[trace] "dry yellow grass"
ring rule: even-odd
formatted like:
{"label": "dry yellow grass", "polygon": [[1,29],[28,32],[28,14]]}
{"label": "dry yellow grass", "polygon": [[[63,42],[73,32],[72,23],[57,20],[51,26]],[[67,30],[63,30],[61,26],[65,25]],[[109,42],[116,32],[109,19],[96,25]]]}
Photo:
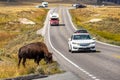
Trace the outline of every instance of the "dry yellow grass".
{"label": "dry yellow grass", "polygon": [[[40,42],[44,41],[44,39],[41,35],[37,35],[36,32],[39,29],[43,27],[45,18],[48,11],[48,10],[45,9],[35,8],[35,4],[34,6],[32,2],[32,5],[28,5],[10,6],[0,6],[0,78],[4,78],[15,77],[23,75],[26,75],[31,73],[46,74],[52,74],[61,72],[58,66],[57,62],[53,62],[52,64],[46,65],[44,60],[41,61],[39,66],[36,65],[33,60],[27,60],[26,67],[25,69],[21,64],[21,66],[19,70],[17,66],[18,60],[17,56],[19,48],[27,44],[34,42]],[[20,18],[26,18],[35,22],[37,24],[32,25],[26,24],[22,24],[18,21],[19,19]]]}
{"label": "dry yellow grass", "polygon": [[[74,23],[78,26],[79,29],[80,27],[81,26],[89,30],[91,33],[92,34],[97,37],[97,39],[102,41],[118,45],[120,45],[120,8],[118,7],[112,7],[108,6],[110,7],[91,7],[79,9],[72,10],[70,11],[72,15]],[[102,19],[102,21],[94,22],[88,22],[92,19]]]}
{"label": "dry yellow grass", "polygon": [[[98,18],[104,18],[111,17],[120,19],[120,8],[119,7],[115,8],[117,7],[109,7],[111,8],[107,7],[95,7],[97,8],[93,7],[89,7],[87,8],[79,9],[71,10],[71,11],[73,14],[74,15],[81,19],[82,20],[84,21],[82,22],[87,21],[86,18],[89,20],[89,19]],[[84,20],[82,19],[85,18]],[[84,18],[81,18],[82,17]]]}
{"label": "dry yellow grass", "polygon": [[26,68],[25,69],[21,63],[21,65],[19,69],[17,65],[14,61],[13,64],[11,61],[7,62],[9,61],[3,62],[1,62],[0,69],[0,78],[8,78],[21,76],[31,74],[31,73],[36,74],[44,74],[48,75],[57,73],[61,73],[62,72],[58,67],[58,66],[57,62],[53,62],[52,64],[45,64],[47,63],[43,60],[40,61],[40,65],[38,66],[39,65],[35,64],[33,60],[27,60],[26,64]]}
{"label": "dry yellow grass", "polygon": [[[17,11],[13,10],[11,9],[13,9],[15,8],[11,8],[10,12],[9,10],[8,12],[9,9],[6,9],[6,11],[0,11],[0,43],[1,41],[0,47],[3,47],[6,43],[10,42],[7,40],[10,40],[17,36],[18,35],[24,32],[28,31],[32,29],[33,30],[37,29],[43,26],[43,24],[42,24],[44,20],[45,14],[46,16],[47,11],[42,9],[28,9],[16,8]],[[27,18],[34,21],[34,22],[38,24],[35,25],[27,25],[21,24],[18,22],[19,18]]]}
{"label": "dry yellow grass", "polygon": [[7,13],[12,13],[16,12],[25,11],[35,10],[39,10],[39,8],[35,8],[35,7],[37,4],[36,5],[32,5],[28,6],[29,5],[25,6],[20,5],[22,6],[0,6],[0,12],[4,13],[9,12]]}

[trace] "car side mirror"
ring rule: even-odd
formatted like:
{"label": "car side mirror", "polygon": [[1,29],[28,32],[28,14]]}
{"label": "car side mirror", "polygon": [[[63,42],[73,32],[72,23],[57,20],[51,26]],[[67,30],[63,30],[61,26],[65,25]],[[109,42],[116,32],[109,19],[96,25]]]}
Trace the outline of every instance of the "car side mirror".
{"label": "car side mirror", "polygon": [[71,38],[67,39],[70,41],[71,41]]}

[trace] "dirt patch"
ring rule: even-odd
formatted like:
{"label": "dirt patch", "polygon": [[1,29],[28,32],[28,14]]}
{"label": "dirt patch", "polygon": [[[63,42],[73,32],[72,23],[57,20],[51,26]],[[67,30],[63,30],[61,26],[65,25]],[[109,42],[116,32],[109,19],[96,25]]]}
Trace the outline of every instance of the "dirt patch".
{"label": "dirt patch", "polygon": [[34,25],[36,23],[26,18],[19,18],[19,22],[22,24],[33,24]]}
{"label": "dirt patch", "polygon": [[97,19],[92,19],[87,22],[89,22],[93,23],[94,22],[99,22],[103,20],[101,19],[99,19],[95,18]]}

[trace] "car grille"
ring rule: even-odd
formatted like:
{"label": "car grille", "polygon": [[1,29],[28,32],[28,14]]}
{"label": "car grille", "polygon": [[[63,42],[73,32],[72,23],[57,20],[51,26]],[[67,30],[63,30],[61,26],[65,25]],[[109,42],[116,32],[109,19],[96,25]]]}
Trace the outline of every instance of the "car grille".
{"label": "car grille", "polygon": [[91,44],[89,43],[83,43],[85,44],[80,44],[80,46],[89,46]]}

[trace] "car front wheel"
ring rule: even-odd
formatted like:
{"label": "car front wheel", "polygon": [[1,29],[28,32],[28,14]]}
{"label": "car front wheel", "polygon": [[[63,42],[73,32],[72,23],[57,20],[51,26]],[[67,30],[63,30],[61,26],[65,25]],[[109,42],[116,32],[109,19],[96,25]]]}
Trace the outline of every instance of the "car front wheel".
{"label": "car front wheel", "polygon": [[71,52],[70,48],[69,51],[70,52]]}
{"label": "car front wheel", "polygon": [[96,50],[92,50],[92,52],[96,52]]}

